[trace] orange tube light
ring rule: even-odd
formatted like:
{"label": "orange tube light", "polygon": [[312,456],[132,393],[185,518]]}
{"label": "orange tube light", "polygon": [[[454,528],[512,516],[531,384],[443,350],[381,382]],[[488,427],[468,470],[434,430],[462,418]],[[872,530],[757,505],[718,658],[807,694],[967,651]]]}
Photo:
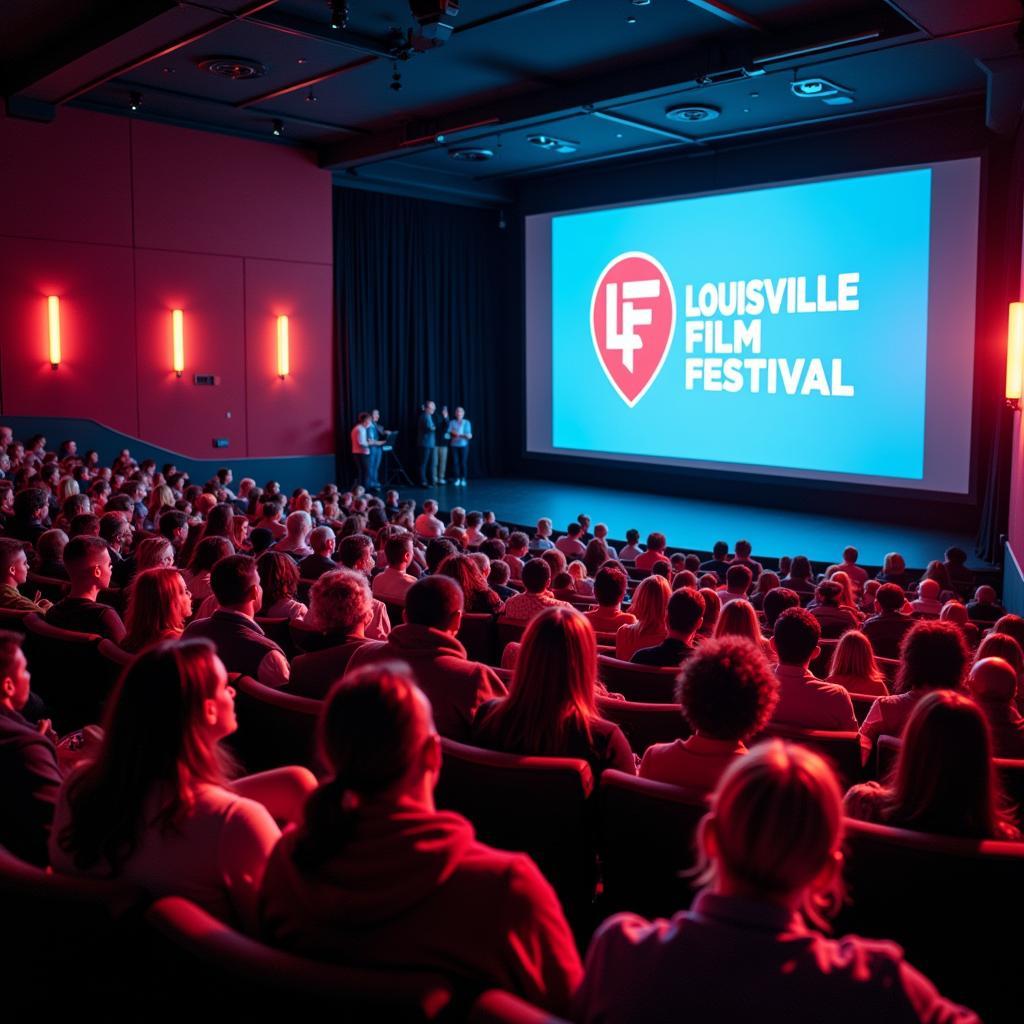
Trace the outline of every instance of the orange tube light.
{"label": "orange tube light", "polygon": [[47,296],[48,316],[49,360],[53,370],[57,370],[61,362],[60,301],[58,295]]}
{"label": "orange tube light", "polygon": [[277,319],[277,369],[279,377],[283,379],[290,373],[289,327],[289,317],[281,314]]}
{"label": "orange tube light", "polygon": [[1007,403],[1015,407],[1019,405],[1024,385],[1024,302],[1012,302],[1009,307],[1009,318],[1008,327],[1005,395]]}
{"label": "orange tube light", "polygon": [[182,309],[173,309],[172,314],[172,350],[173,369],[178,378],[182,377],[184,369],[184,334],[183,313]]}

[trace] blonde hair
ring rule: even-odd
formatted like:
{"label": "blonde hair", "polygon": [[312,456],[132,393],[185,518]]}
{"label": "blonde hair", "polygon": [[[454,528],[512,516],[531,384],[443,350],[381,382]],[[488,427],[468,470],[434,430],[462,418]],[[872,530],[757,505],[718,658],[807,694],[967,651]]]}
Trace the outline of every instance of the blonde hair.
{"label": "blonde hair", "polygon": [[885,682],[885,676],[878,667],[871,644],[867,636],[859,630],[848,630],[840,639],[834,651],[831,663],[829,678],[836,677],[866,679],[876,684]]}
{"label": "blonde hair", "polygon": [[642,580],[636,589],[629,611],[637,617],[636,631],[641,634],[666,629],[667,604],[672,592],[668,580],[658,575],[653,575]]}
{"label": "blonde hair", "polygon": [[837,570],[829,576],[830,581],[836,583],[841,587],[841,591],[838,602],[840,606],[844,606],[852,608],[856,607],[852,581],[849,575],[844,570]]}
{"label": "blonde hair", "polygon": [[883,571],[886,575],[902,573],[906,570],[906,565],[903,556],[897,552],[890,552],[886,554],[883,565]]}
{"label": "blonde hair", "polygon": [[762,636],[756,612],[748,600],[737,598],[726,604],[721,610],[714,632],[714,637],[733,636],[744,637],[760,647],[762,641]]}

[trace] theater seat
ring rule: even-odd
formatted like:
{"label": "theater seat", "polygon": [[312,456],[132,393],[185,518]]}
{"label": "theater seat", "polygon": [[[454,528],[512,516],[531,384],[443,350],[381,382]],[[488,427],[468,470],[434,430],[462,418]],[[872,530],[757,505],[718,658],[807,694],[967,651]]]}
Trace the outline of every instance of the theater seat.
{"label": "theater seat", "polygon": [[289,765],[303,765],[321,776],[316,756],[315,734],[322,702],[268,687],[249,677],[240,675],[230,677],[236,692],[235,706],[239,729],[227,740],[249,773]]}
{"label": "theater seat", "polygon": [[598,907],[603,914],[626,910],[650,917],[668,917],[689,905],[697,887],[692,879],[679,875],[696,864],[694,843],[698,823],[707,811],[707,797],[703,792],[636,777],[614,770],[602,772],[599,797],[600,830],[599,847],[602,875],[602,892]]}
{"label": "theater seat", "polygon": [[496,664],[495,653],[497,638],[497,629],[495,616],[488,613],[464,613],[457,638],[465,647],[468,659],[491,665]]}
{"label": "theater seat", "polygon": [[28,611],[18,611],[7,609],[0,609],[0,629],[12,631],[24,635],[25,631],[25,626],[24,621],[27,615],[32,613]]}
{"label": "theater seat", "polygon": [[600,696],[597,701],[599,716],[620,726],[635,754],[642,756],[648,747],[656,743],[670,742],[678,738],[684,739],[691,735],[691,729],[682,715],[679,704],[645,703],[619,700]]}
{"label": "theater seat", "polygon": [[295,653],[290,630],[291,618],[281,617],[266,617],[256,616],[255,621],[267,636],[281,647],[286,657],[290,659]]}
{"label": "theater seat", "polygon": [[37,591],[44,598],[54,603],[58,602],[68,595],[70,588],[70,581],[63,579],[46,577],[29,572],[27,578],[27,582],[18,588],[26,595],[33,599]]}
{"label": "theater seat", "polygon": [[498,618],[496,625],[497,633],[495,652],[495,664],[500,664],[502,654],[509,643],[521,641],[527,622],[520,620]]}
{"label": "theater seat", "polygon": [[325,699],[333,684],[344,675],[349,661],[357,649],[366,641],[349,643],[301,654],[292,661],[287,693],[319,700]]}
{"label": "theater seat", "polygon": [[564,1018],[558,1017],[528,1003],[514,994],[498,989],[491,989],[484,993],[474,1002],[467,1019],[467,1024],[567,1024]]}
{"label": "theater seat", "polygon": [[435,796],[437,807],[460,812],[474,824],[479,840],[499,848],[529,853],[556,890],[571,921],[578,922],[587,915],[594,888],[594,849],[588,801],[594,787],[590,767],[585,761],[565,758],[525,757],[480,749],[442,738],[443,761]]}
{"label": "theater seat", "polygon": [[645,703],[676,703],[675,688],[679,667],[658,667],[637,665],[612,657],[598,655],[598,676],[610,692],[623,694],[627,700]]}
{"label": "theater seat", "polygon": [[806,729],[771,723],[747,746],[769,737],[776,737],[808,747],[825,757],[831,764],[845,785],[850,786],[860,781],[864,774],[864,747],[859,733]]}
{"label": "theater seat", "polygon": [[1020,1020],[1020,999],[1015,982],[1020,970],[1020,921],[1024,919],[1024,843],[986,842],[937,836],[847,819],[845,878],[850,896],[836,923],[836,931],[894,940],[904,948],[908,960],[932,979],[943,994],[976,1010],[986,1022]]}
{"label": "theater seat", "polygon": [[154,904],[146,914],[146,923],[162,941],[158,947],[165,980],[160,996],[161,1009],[193,1015],[201,1006],[203,1018],[212,1013],[230,1012],[232,1020],[243,1013],[265,1021],[271,1014],[286,1013],[286,1019],[318,1010],[339,1013],[342,1020],[430,1021],[438,1019],[452,1000],[452,984],[443,977],[426,972],[372,970],[321,963],[267,946],[231,928],[188,900],[178,897],[167,897]]}

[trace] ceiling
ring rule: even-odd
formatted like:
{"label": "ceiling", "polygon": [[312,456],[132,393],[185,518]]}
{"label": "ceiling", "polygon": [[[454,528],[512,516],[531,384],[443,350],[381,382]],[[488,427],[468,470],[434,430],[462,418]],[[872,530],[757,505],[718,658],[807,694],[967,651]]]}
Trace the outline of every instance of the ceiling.
{"label": "ceiling", "polygon": [[[557,173],[580,165],[674,149],[704,152],[761,134],[867,117],[983,95],[993,74],[1015,83],[1015,98],[1024,93],[1018,32],[1022,0],[619,0],[461,0],[458,12],[420,26],[410,8],[444,8],[445,0],[347,0],[347,22],[324,0],[5,0],[0,5],[0,85],[10,115],[48,120],[65,104],[306,147],[341,180],[464,201],[503,202],[524,176]],[[216,76],[202,64],[218,57],[233,74],[244,61],[256,66],[254,78]],[[827,84],[806,86],[807,97],[794,94],[795,82],[820,79]],[[669,117],[674,108],[704,108],[697,112]]]}

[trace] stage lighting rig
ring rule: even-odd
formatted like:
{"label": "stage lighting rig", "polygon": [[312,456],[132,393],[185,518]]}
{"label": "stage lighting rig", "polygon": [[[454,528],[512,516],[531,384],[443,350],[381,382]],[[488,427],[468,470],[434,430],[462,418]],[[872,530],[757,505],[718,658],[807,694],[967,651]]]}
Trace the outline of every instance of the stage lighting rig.
{"label": "stage lighting rig", "polygon": [[331,14],[331,28],[335,30],[347,28],[349,17],[349,4],[348,0],[330,0]]}
{"label": "stage lighting rig", "polygon": [[409,8],[418,25],[410,32],[409,43],[415,51],[423,52],[442,45],[450,39],[453,29],[453,20],[458,15],[460,7],[459,0],[409,0]]}

